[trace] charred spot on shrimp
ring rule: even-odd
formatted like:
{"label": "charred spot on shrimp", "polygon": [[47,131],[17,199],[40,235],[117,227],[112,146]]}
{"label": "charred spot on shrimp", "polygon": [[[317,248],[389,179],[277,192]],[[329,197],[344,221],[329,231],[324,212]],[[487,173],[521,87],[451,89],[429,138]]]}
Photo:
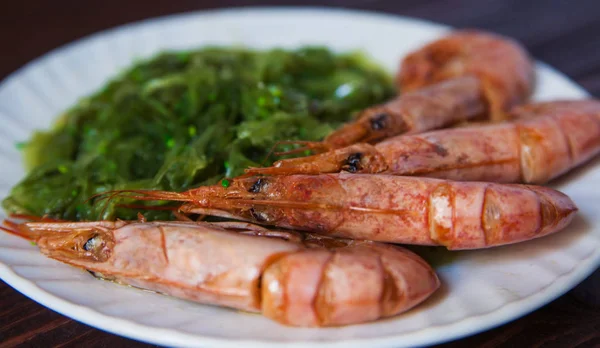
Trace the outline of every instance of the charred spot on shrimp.
{"label": "charred spot on shrimp", "polygon": [[385,129],[388,125],[388,118],[389,116],[385,113],[381,113],[374,116],[370,119],[370,125],[372,129],[372,130],[376,131]]}
{"label": "charred spot on shrimp", "polygon": [[344,170],[349,172],[354,173],[362,169],[361,160],[363,158],[363,154],[359,152],[355,153],[353,153],[349,155],[344,164],[342,168]]}
{"label": "charred spot on shrimp", "polygon": [[259,178],[248,190],[248,192],[253,193],[259,193],[263,188],[266,184],[267,182],[265,179],[261,178]]}

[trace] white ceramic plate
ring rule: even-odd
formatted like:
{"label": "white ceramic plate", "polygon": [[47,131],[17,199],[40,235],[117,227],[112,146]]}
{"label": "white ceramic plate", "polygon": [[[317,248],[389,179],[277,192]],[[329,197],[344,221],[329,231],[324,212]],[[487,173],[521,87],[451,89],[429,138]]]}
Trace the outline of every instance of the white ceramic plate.
{"label": "white ceramic plate", "polygon": [[[0,275],[3,280],[30,298],[60,313],[109,332],[153,343],[174,346],[273,346],[278,345],[309,346],[411,346],[437,343],[476,333],[512,320],[553,300],[580,282],[598,266],[600,259],[600,217],[598,206],[600,199],[600,164],[598,159],[555,185],[572,197],[581,210],[567,230],[552,236],[516,245],[481,251],[460,252],[452,262],[437,268],[444,286],[427,302],[406,314],[378,322],[341,328],[317,329],[298,329],[283,327],[261,316],[187,302],[94,279],[88,273],[45,258],[27,242],[4,233],[0,234]],[[339,50],[362,49],[393,71],[402,55],[441,35],[448,28],[418,20],[350,11],[314,9],[245,9],[186,14],[147,21],[110,30],[79,41],[43,56],[12,75],[0,85],[0,197],[6,196],[11,188],[24,174],[15,142],[27,139],[33,129],[48,127],[56,116],[80,97],[95,91],[110,77],[139,57],[146,57],[160,50],[190,48],[210,44],[241,44],[257,48],[294,47],[304,44],[323,44]],[[539,85],[534,99],[579,98],[587,95],[582,89],[548,66],[537,64]]]}

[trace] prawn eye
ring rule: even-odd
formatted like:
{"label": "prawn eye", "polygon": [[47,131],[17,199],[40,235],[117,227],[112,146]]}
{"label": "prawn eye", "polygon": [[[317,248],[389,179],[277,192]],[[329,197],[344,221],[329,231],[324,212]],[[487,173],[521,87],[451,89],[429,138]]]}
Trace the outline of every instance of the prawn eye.
{"label": "prawn eye", "polygon": [[387,127],[388,115],[385,113],[381,113],[374,116],[370,119],[370,125],[373,131],[381,130]]}
{"label": "prawn eye", "polygon": [[352,173],[354,173],[361,169],[361,165],[362,153],[358,152],[359,153],[354,153],[348,156],[342,169]]}
{"label": "prawn eye", "polygon": [[87,240],[83,247],[84,250],[89,251],[95,250],[100,244],[99,235],[96,234]]}
{"label": "prawn eye", "polygon": [[253,193],[259,193],[266,183],[266,180],[262,179],[264,178],[259,178],[248,190],[248,192]]}
{"label": "prawn eye", "polygon": [[[115,243],[113,237],[109,234],[101,232],[92,232],[81,248],[77,248],[74,250],[78,253],[78,257],[82,257],[89,261],[102,262],[106,261],[109,258]],[[81,251],[82,248],[85,252]]]}

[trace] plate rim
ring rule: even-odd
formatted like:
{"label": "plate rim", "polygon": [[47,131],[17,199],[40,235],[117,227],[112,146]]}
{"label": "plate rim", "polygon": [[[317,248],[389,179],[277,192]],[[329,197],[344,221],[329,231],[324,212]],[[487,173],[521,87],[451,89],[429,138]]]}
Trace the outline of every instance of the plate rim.
{"label": "plate rim", "polygon": [[[549,284],[536,293],[505,304],[486,313],[470,316],[449,324],[435,325],[398,335],[392,335],[376,338],[355,338],[333,341],[286,341],[234,338],[219,338],[137,323],[131,320],[104,314],[86,306],[77,304],[46,291],[30,280],[17,274],[7,265],[0,261],[0,278],[15,290],[43,306],[75,320],[100,330],[143,342],[166,345],[194,346],[198,344],[226,347],[233,347],[242,344],[249,346],[295,346],[360,347],[367,343],[371,346],[386,346],[397,345],[400,341],[403,346],[408,346],[436,344],[447,342],[486,331],[522,317],[558,298],[573,288],[596,270],[600,265],[600,250],[596,250],[583,259],[571,270],[559,275]],[[267,14],[280,13],[317,12],[329,14],[345,14],[367,17],[377,21],[388,20],[429,26],[448,30],[452,27],[429,20],[387,13],[379,11],[317,6],[244,6],[240,7],[190,11],[143,19],[108,28],[79,38],[50,50],[26,63],[0,80],[0,92],[11,81],[35,65],[63,53],[71,48],[121,31],[158,23],[173,21],[179,18],[221,15],[239,15],[253,13]],[[591,96],[588,92],[565,74],[546,64],[536,60],[536,70],[545,69],[567,81],[584,97]],[[442,338],[426,334],[430,331],[476,319],[479,324],[475,328],[467,325]],[[415,338],[408,338],[416,332],[421,333]]]}

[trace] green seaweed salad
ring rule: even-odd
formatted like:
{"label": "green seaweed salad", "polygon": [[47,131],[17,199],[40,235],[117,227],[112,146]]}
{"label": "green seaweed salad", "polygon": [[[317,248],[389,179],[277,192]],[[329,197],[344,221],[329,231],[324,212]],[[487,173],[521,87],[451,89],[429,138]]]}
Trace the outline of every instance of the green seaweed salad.
{"label": "green seaweed salad", "polygon": [[[123,198],[115,199],[106,205],[87,200],[93,195],[109,190],[132,189],[155,189],[179,191],[202,185],[214,184],[225,178],[240,175],[245,167],[271,164],[274,158],[266,158],[273,145],[280,140],[319,140],[364,108],[383,101],[395,94],[390,76],[360,53],[334,53],[325,47],[305,47],[291,51],[279,49],[259,51],[242,48],[208,47],[203,49],[181,52],[166,52],[133,65],[95,94],[82,100],[60,117],[52,130],[35,133],[30,141],[21,146],[28,172],[26,178],[13,188],[10,195],[2,203],[6,211],[71,220],[134,219],[139,210],[121,205],[136,203]],[[170,212],[151,210],[143,212],[147,219],[170,219]],[[138,204],[159,205],[166,202],[137,202]]]}

